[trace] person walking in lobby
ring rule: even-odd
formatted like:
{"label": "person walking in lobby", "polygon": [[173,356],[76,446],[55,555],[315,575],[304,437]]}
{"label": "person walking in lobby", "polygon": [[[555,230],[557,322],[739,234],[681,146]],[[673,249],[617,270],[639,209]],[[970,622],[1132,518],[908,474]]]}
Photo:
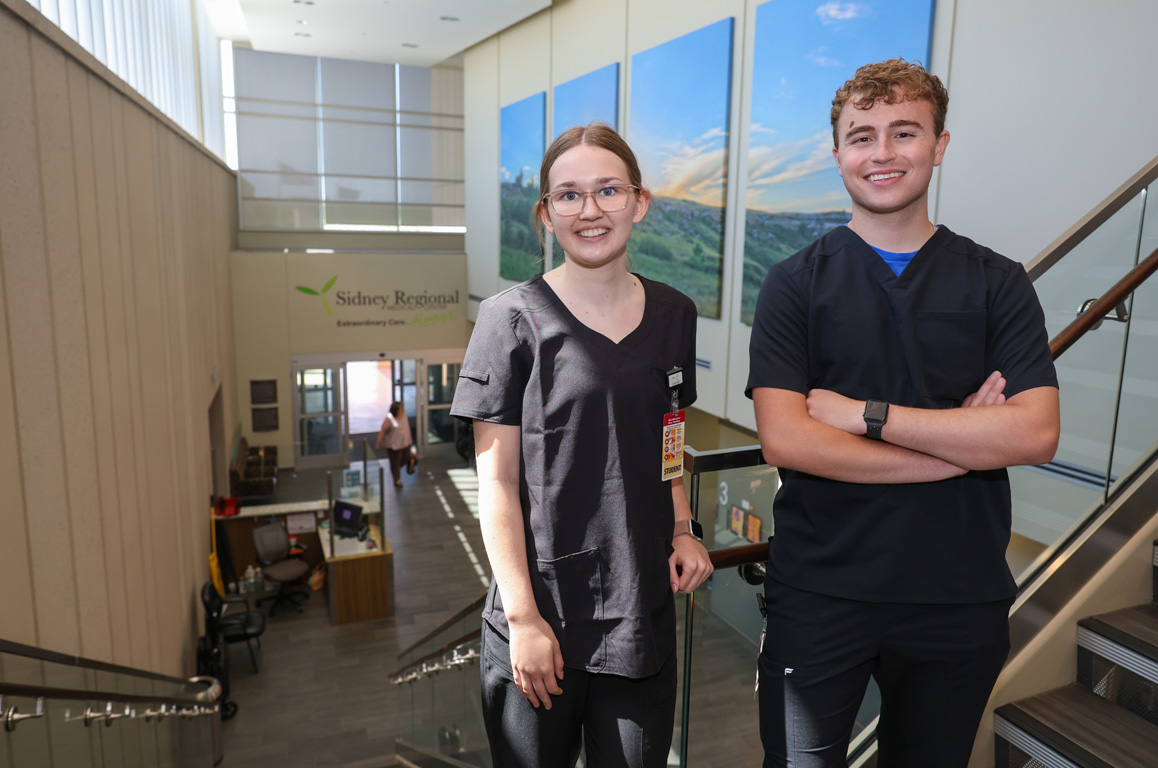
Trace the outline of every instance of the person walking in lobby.
{"label": "person walking in lobby", "polygon": [[389,412],[383,422],[374,449],[380,451],[385,447],[388,455],[392,477],[396,488],[402,488],[401,473],[402,466],[409,466],[411,459],[411,447],[413,442],[409,420],[404,411],[402,402],[396,401],[391,404]]}
{"label": "person walking in lobby", "polygon": [[476,439],[480,522],[493,576],[484,608],[481,669],[484,718],[495,768],[562,768],[575,765],[583,745],[589,767],[658,768],[666,766],[673,733],[676,686],[674,593],[696,590],[713,571],[683,488],[682,462],[675,449],[676,422],[682,447],[682,410],[696,400],[695,359],[696,310],[693,301],[670,287],[629,272],[626,248],[634,225],[645,217],[650,203],[634,153],[613,129],[598,123],[566,130],[551,145],[542,162],[534,223],[554,236],[566,255],[562,265],[483,301],[460,373],[451,414],[473,422]]}

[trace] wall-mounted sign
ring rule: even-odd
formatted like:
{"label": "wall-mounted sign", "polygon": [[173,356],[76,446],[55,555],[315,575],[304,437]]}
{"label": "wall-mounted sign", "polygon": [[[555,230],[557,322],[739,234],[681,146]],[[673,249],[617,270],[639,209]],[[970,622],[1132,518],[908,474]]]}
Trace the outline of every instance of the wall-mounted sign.
{"label": "wall-mounted sign", "polygon": [[287,254],[287,306],[292,354],[310,354],[390,348],[454,347],[466,344],[466,274],[465,255],[393,254]]}

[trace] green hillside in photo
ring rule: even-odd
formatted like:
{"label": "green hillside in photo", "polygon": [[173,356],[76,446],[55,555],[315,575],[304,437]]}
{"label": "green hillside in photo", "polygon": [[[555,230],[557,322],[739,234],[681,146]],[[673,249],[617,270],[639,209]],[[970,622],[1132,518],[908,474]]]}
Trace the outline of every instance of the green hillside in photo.
{"label": "green hillside in photo", "polygon": [[812,213],[773,213],[749,210],[746,214],[741,311],[741,321],[751,326],[757,297],[768,270],[775,264],[789,257],[832,229],[848,223],[851,213],[844,211],[831,211]]}
{"label": "green hillside in photo", "polygon": [[643,222],[636,226],[628,250],[632,270],[651,279],[666,283],[692,298],[701,317],[720,318],[724,209],[675,198],[655,197]]}
{"label": "green hillside in photo", "polygon": [[501,182],[500,223],[500,276],[505,279],[522,282],[542,272],[542,250],[537,236],[531,225],[532,212],[538,196],[538,186],[524,184],[521,173],[513,182]]}

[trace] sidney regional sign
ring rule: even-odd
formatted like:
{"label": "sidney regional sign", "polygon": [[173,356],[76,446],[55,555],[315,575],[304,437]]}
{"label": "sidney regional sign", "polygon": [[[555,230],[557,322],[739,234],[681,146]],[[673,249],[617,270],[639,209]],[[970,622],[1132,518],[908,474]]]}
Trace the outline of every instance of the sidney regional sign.
{"label": "sidney regional sign", "polygon": [[454,346],[466,338],[465,256],[460,254],[291,254],[288,266],[288,310],[294,351],[343,351],[405,346]]}

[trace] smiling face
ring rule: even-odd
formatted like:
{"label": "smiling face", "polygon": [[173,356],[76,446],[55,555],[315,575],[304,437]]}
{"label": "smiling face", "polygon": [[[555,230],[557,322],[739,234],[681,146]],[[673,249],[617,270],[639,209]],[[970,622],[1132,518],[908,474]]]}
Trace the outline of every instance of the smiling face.
{"label": "smiling face", "polygon": [[[592,195],[585,195],[582,210],[578,215],[560,216],[548,205],[541,207],[539,213],[545,228],[555,236],[570,262],[587,267],[597,267],[626,259],[626,250],[633,224],[642,220],[649,205],[647,192],[628,191],[629,201],[622,211],[607,213],[599,208]],[[608,185],[633,185],[625,162],[613,152],[598,146],[580,144],[565,151],[555,160],[549,171],[548,188],[551,193],[568,190],[579,192],[594,192]]]}
{"label": "smiling face", "polygon": [[927,196],[933,168],[940,165],[949,140],[949,132],[935,133],[932,105],[926,100],[906,100],[890,104],[878,100],[869,109],[858,109],[850,100],[844,105],[836,125],[837,146],[832,150],[840,173],[853,202],[853,219],[865,215],[911,215],[927,217]]}

